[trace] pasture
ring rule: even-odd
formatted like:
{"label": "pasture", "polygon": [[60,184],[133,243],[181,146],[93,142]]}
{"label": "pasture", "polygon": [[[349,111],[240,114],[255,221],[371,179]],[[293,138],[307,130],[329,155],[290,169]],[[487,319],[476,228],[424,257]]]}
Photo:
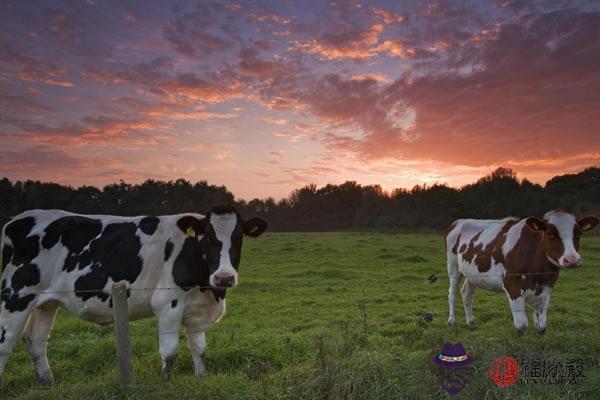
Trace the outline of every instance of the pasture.
{"label": "pasture", "polygon": [[[9,361],[4,378],[4,398],[34,399],[293,399],[408,399],[451,398],[441,388],[432,358],[446,341],[463,343],[475,361],[471,380],[457,398],[512,398],[527,399],[598,398],[600,389],[600,237],[583,237],[582,244],[583,269],[562,272],[550,304],[546,336],[536,335],[530,315],[530,327],[522,338],[516,335],[506,297],[502,294],[478,290],[475,295],[474,311],[478,328],[471,332],[465,325],[461,299],[457,303],[457,326],[447,326],[447,279],[442,235],[349,233],[303,234],[270,233],[256,240],[245,239],[238,288],[227,293],[228,310],[223,320],[207,332],[208,346],[205,359],[209,374],[201,378],[194,376],[192,362],[185,338],[181,332],[180,350],[173,376],[166,385],[161,382],[156,323],[154,319],[132,322],[131,328],[136,386],[123,390],[118,385],[112,327],[99,327],[76,319],[60,310],[49,343],[49,359],[56,378],[55,387],[47,388],[38,385],[25,347],[21,342]],[[552,385],[518,384],[506,389],[498,388],[486,374],[490,363],[498,355],[524,353],[529,351],[584,359],[584,385]],[[426,278],[435,273],[439,279],[431,284]],[[425,322],[423,313],[432,313],[433,321]]]}

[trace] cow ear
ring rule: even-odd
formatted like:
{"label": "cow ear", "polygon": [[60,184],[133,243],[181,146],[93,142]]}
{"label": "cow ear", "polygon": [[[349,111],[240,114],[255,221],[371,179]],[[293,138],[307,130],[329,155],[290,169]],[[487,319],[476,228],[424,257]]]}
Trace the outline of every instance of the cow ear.
{"label": "cow ear", "polygon": [[598,218],[599,217],[592,216],[588,216],[577,221],[578,225],[580,226],[583,231],[588,231],[594,229],[600,222]]}
{"label": "cow ear", "polygon": [[187,235],[191,237],[196,238],[199,234],[201,235],[205,232],[207,218],[199,219],[193,216],[188,215],[181,218],[177,220],[177,225],[180,230]]}
{"label": "cow ear", "polygon": [[546,223],[538,218],[534,217],[530,217],[526,219],[526,223],[529,228],[535,231],[542,231],[546,229]]}
{"label": "cow ear", "polygon": [[253,237],[257,237],[261,235],[267,228],[267,222],[261,218],[255,217],[243,222],[242,225],[244,234]]}

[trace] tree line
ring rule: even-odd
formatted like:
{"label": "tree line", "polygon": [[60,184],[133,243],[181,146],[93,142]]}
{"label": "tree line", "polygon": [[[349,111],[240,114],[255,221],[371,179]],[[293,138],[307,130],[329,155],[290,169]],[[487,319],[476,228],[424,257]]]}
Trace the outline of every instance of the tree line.
{"label": "tree line", "polygon": [[579,214],[600,213],[600,168],[590,167],[579,173],[557,176],[549,180],[544,186],[517,178],[513,169],[499,168],[471,184],[455,189],[444,184],[418,185],[410,189],[396,189],[387,194],[379,185],[363,185],[350,181],[337,185],[329,184],[319,188],[313,184],[295,190],[286,198],[279,200],[272,199],[236,200],[233,194],[224,186],[209,185],[205,180],[193,183],[183,179],[165,182],[150,179],[140,184],[114,183],[101,189],[91,186],[74,187],[30,180],[13,182],[6,178],[0,179],[0,225],[22,211],[35,208],[62,209],[78,213],[128,215],[156,215],[186,212],[205,212],[212,206],[218,204],[234,204],[243,216],[261,216],[269,222],[269,231],[339,231],[348,230],[399,231],[442,230],[457,218],[473,218],[490,219],[511,216],[540,216],[550,209],[560,208]]}

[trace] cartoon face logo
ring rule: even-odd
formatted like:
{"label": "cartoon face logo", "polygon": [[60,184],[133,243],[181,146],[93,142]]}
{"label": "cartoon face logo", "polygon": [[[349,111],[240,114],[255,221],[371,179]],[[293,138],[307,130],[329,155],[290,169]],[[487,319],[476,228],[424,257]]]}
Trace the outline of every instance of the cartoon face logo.
{"label": "cartoon face logo", "polygon": [[466,352],[463,345],[460,343],[453,344],[445,343],[442,348],[439,354],[432,359],[439,366],[438,371],[440,378],[442,388],[451,395],[455,395],[462,391],[468,382],[472,369],[470,365],[474,361]]}

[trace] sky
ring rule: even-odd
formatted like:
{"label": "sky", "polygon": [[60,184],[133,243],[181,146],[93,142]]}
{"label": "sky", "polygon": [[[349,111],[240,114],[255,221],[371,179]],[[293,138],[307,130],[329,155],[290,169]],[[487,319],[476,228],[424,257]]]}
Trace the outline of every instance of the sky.
{"label": "sky", "polygon": [[249,1],[14,1],[0,0],[0,175],[13,180],[33,179],[73,185],[104,185],[121,180],[136,184],[147,179],[171,180],[181,178],[226,186],[239,198],[285,197],[294,189],[312,183],[319,185],[353,180],[363,184],[379,184],[385,190],[437,183],[459,186],[470,183],[501,165],[515,170],[519,176],[541,184],[556,174],[576,172],[600,162],[600,1],[502,1],[315,1],[311,0]]}

